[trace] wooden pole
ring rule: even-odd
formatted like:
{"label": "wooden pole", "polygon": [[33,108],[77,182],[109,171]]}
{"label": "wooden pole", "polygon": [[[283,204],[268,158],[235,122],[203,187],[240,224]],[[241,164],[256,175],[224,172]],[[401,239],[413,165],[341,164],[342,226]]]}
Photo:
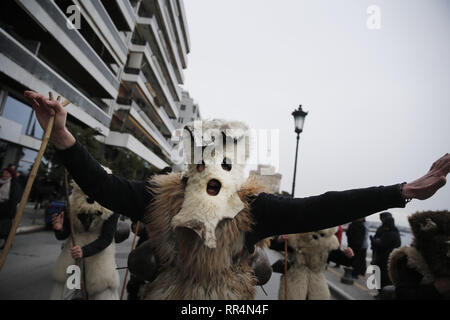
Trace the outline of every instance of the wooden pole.
{"label": "wooden pole", "polygon": [[[137,221],[135,229],[135,232],[131,248],[130,252],[134,249],[136,238],[140,225],[140,221]],[[122,300],[124,295],[125,287],[126,287],[127,277],[129,272],[128,268],[127,268],[121,292],[120,300]]]}
{"label": "wooden pole", "polygon": [[285,257],[284,272],[285,291],[285,300],[288,300],[288,289],[287,272],[288,261],[287,248],[288,246],[287,239],[285,239],[284,242]]}
{"label": "wooden pole", "polygon": [[[64,172],[64,179],[66,198],[66,210],[67,218],[69,222],[71,237],[72,242],[72,246],[76,246],[75,237],[75,233],[72,219],[71,215],[70,202],[69,190],[68,175],[67,169],[65,169]],[[80,268],[82,275],[80,283],[81,285],[82,296],[83,300],[87,300],[87,294],[85,284],[85,275],[84,277],[85,270],[84,266],[82,263],[81,259],[76,259],[76,263],[79,268]]]}
{"label": "wooden pole", "polygon": [[[16,215],[14,219],[6,242],[0,258],[0,272],[6,260],[6,258],[9,252],[24,210],[33,184],[37,174],[38,169],[47,146],[54,125],[55,115],[49,118],[47,127],[42,141],[41,146],[31,171],[26,184],[25,189],[18,207]],[[50,91],[49,96],[50,100],[53,100],[53,95]],[[65,101],[65,105],[71,102]]]}

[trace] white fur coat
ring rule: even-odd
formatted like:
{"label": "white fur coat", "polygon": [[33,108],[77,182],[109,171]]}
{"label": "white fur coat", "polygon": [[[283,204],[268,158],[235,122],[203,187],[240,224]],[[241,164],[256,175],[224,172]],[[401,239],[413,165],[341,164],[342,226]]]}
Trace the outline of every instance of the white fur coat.
{"label": "white fur coat", "polygon": [[[73,192],[70,197],[71,213],[71,217],[74,227],[76,245],[82,247],[96,240],[100,235],[103,224],[113,213],[96,202],[91,204],[87,202],[87,197],[75,183],[73,183]],[[100,252],[90,257],[84,258],[85,264],[85,269],[86,289],[89,295],[94,295],[107,289],[117,289],[120,284],[119,275],[116,269],[115,254],[115,245],[113,241],[109,246]],[[53,275],[53,279],[58,282],[65,283],[68,276],[66,272],[68,265],[75,265],[75,261],[71,256],[70,249],[72,245],[72,240],[70,236],[63,245],[62,252],[57,260]],[[85,213],[92,214],[94,217],[88,231],[86,231],[77,216],[78,213]]]}
{"label": "white fur coat", "polygon": [[[339,245],[338,241],[335,235],[336,228],[321,230],[321,231],[289,235],[288,238],[288,245],[296,251],[291,257],[292,263],[287,273],[288,287],[288,300],[326,300],[330,298],[330,294],[324,272],[328,257],[330,251],[337,249]],[[283,275],[280,280],[279,299],[285,299],[285,281]]]}

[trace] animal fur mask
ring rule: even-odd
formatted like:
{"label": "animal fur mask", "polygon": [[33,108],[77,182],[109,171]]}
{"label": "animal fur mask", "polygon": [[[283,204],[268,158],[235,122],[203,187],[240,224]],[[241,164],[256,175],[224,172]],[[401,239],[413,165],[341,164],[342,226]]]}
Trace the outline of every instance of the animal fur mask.
{"label": "animal fur mask", "polygon": [[216,227],[222,219],[232,219],[245,207],[238,194],[238,192],[245,180],[244,173],[245,164],[249,156],[249,135],[247,126],[241,122],[229,122],[221,120],[212,120],[210,121],[196,121],[184,127],[183,138],[184,152],[188,165],[184,176],[187,180],[184,200],[181,209],[173,219],[171,224],[174,229],[181,228],[189,228],[196,232],[208,248],[216,248]]}
{"label": "animal fur mask", "polygon": [[450,276],[450,211],[428,211],[413,214],[408,219],[414,236],[413,245],[422,255],[433,273],[438,276]]}
{"label": "animal fur mask", "polygon": [[[72,180],[71,184],[72,188],[72,194],[70,195],[71,217],[74,224],[75,231],[80,232],[85,232],[92,231],[102,226],[104,221],[108,219],[113,213],[112,211],[103,207],[83,192],[79,186]],[[105,171],[111,174],[111,170],[104,166]]]}

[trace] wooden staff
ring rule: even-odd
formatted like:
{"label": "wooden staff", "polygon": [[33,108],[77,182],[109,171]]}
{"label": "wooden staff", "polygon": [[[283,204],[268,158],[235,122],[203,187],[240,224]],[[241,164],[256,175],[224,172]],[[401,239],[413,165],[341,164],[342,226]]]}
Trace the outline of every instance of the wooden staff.
{"label": "wooden staff", "polygon": [[[11,247],[14,238],[29,196],[34,181],[43,156],[47,146],[53,127],[55,119],[55,116],[51,116],[48,122],[48,124],[42,141],[41,146],[33,166],[27,181],[25,189],[18,207],[16,215],[14,219],[6,242],[0,258],[0,271],[1,271]],[[53,94],[49,91],[49,100],[53,100]],[[62,105],[65,106],[71,102],[65,101]]]}
{"label": "wooden staff", "polygon": [[[64,172],[64,179],[66,198],[66,210],[67,218],[69,222],[71,237],[72,242],[72,246],[76,246],[75,237],[75,233],[73,223],[71,216],[71,212],[70,205],[68,175],[67,169],[65,169]],[[76,263],[79,268],[80,268],[82,276],[81,279],[80,283],[81,287],[82,297],[83,300],[87,300],[88,298],[86,290],[85,281],[85,271],[84,264],[81,259],[76,259]]]}
{"label": "wooden staff", "polygon": [[[135,228],[135,232],[130,252],[134,249],[135,242],[136,238],[140,225],[140,221],[137,221]],[[124,279],[123,286],[121,292],[120,300],[124,299],[123,298],[124,293],[127,280],[127,278],[129,271],[127,267],[126,272]]]}
{"label": "wooden staff", "polygon": [[284,272],[285,290],[285,300],[288,300],[288,289],[287,272],[288,259],[287,250],[288,246],[287,239],[285,239],[284,242],[285,260],[284,268]]}

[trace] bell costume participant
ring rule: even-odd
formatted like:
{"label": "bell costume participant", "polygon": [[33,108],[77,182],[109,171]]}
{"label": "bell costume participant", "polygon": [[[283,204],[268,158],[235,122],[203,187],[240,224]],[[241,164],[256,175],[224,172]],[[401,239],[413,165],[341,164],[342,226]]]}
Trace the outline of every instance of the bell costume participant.
{"label": "bell costume participant", "polygon": [[[331,252],[339,248],[339,241],[335,235],[337,228],[335,227],[319,231],[299,234],[292,234],[287,236],[288,246],[293,249],[289,255],[289,266],[287,274],[288,288],[288,294],[287,298],[290,300],[329,300],[330,294],[324,272]],[[280,300],[285,299],[285,281],[283,275],[280,280],[279,297]]]}
{"label": "bell costume participant", "polygon": [[390,278],[395,286],[396,299],[428,299],[439,300],[441,299],[450,300],[450,211],[429,211],[416,213],[408,218],[414,237],[411,246],[404,246],[393,251],[389,257],[389,262],[388,266]]}
{"label": "bell costume participant", "polygon": [[[327,193],[313,197],[290,199],[267,193],[253,180],[244,178],[245,161],[238,160],[239,152],[231,152],[244,148],[248,153],[248,138],[246,126],[239,122],[203,121],[200,127],[186,126],[184,142],[192,146],[184,150],[191,161],[186,172],[153,177],[150,181],[131,181],[107,173],[65,127],[67,112],[57,101],[50,101],[43,95],[28,91],[24,94],[30,102],[42,127],[46,128],[50,116],[55,115],[55,124],[50,138],[59,152],[60,158],[75,180],[85,193],[107,208],[144,222],[161,269],[156,279],[149,284],[143,295],[145,299],[254,299],[256,280],[250,266],[251,255],[265,238],[277,235],[308,232],[337,226],[392,207],[405,207],[408,198],[427,199],[445,184],[445,177],[450,170],[450,155],[446,155],[435,163],[427,175],[411,183]],[[245,152],[244,160],[249,157]]]}
{"label": "bell costume participant", "polygon": [[[84,193],[76,183],[72,182],[72,193],[70,197],[70,218],[73,224],[75,235],[76,246],[72,246],[72,240],[70,236],[70,227],[68,219],[64,219],[64,212],[60,216],[54,215],[53,220],[55,235],[58,240],[66,240],[56,263],[53,274],[54,285],[50,296],[50,300],[66,300],[78,298],[76,290],[68,288],[66,283],[68,278],[67,269],[70,265],[76,265],[75,258],[84,258],[84,275],[88,300],[118,300],[118,289],[120,285],[118,270],[116,270],[114,238],[119,215],[105,208]],[[110,173],[109,169],[105,167],[105,172]]]}

